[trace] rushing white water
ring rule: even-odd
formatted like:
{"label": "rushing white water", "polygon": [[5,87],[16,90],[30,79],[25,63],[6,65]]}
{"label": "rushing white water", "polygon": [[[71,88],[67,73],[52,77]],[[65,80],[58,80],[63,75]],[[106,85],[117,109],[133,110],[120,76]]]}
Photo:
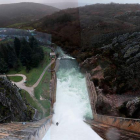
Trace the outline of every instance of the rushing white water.
{"label": "rushing white water", "polygon": [[[72,60],[60,60],[60,67],[58,72],[57,73],[57,85],[56,102],[54,105],[54,111],[53,120],[52,118],[53,123],[50,128],[49,130],[43,139],[44,140],[103,140],[84,122],[85,118],[92,118],[92,113],[90,105],[84,76],[78,71],[77,66],[75,60],[70,59]],[[57,121],[60,124],[56,125]]]}

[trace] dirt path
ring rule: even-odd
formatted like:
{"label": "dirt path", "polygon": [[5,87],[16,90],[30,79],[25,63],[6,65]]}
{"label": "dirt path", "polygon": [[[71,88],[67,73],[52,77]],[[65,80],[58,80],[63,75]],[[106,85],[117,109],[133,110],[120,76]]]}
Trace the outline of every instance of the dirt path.
{"label": "dirt path", "polygon": [[24,82],[26,81],[27,77],[25,75],[21,74],[11,74],[6,76],[9,76],[7,77],[17,76],[21,76],[23,78],[22,81],[18,82],[11,82],[15,84],[20,88],[23,89],[28,92],[31,96],[34,96],[34,88],[32,87],[27,87]]}
{"label": "dirt path", "polygon": [[30,95],[34,96],[34,88],[36,88],[42,79],[47,70],[55,61],[56,60],[52,60],[50,64],[46,66],[46,67],[43,71],[36,83],[32,86],[31,87],[27,87],[24,82],[26,81],[27,77],[25,75],[21,74],[11,74],[6,76],[21,76],[23,78],[22,81],[18,82],[12,82],[15,84],[20,88],[26,90]]}
{"label": "dirt path", "polygon": [[55,61],[56,60],[52,60],[51,62],[44,70],[37,81],[32,87],[34,88],[38,86],[38,85],[42,79],[44,75],[47,70]]}

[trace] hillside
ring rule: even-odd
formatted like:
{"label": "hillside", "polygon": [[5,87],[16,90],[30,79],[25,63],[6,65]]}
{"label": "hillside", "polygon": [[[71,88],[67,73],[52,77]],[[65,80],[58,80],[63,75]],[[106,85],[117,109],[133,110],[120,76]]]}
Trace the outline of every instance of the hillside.
{"label": "hillside", "polygon": [[74,8],[81,6],[85,6],[86,4],[86,3],[72,2],[61,2],[57,3],[44,3],[44,4],[52,6],[57,8],[60,9]]}
{"label": "hillside", "polygon": [[18,88],[14,85],[5,77],[0,77],[0,108],[1,109],[0,114],[0,123],[4,122],[19,121],[31,121],[33,119],[34,111],[30,105],[24,102],[20,94],[20,92]]}
{"label": "hillside", "polygon": [[5,27],[9,25],[20,23],[24,23],[34,21],[43,17],[47,15],[49,15],[55,12],[59,11],[59,9],[55,8],[54,7],[41,4],[35,3],[31,3],[27,2],[26,4],[25,2],[23,3],[8,4],[4,4],[0,5],[0,27]]}
{"label": "hillside", "polygon": [[[116,36],[117,35],[122,34],[129,31],[136,30],[139,26],[139,15],[140,5],[134,4],[94,4],[96,5],[91,5],[83,7],[70,9],[62,10],[58,12],[51,15],[45,17],[38,21],[34,22],[34,24],[28,24],[25,26],[31,26],[36,29],[40,31],[45,32],[52,34],[53,42],[54,42],[61,46],[65,46],[64,49],[66,49],[71,53],[73,50],[73,48],[79,47],[81,48],[85,46],[87,47],[91,47],[97,43],[105,41]],[[130,18],[128,18],[128,14],[132,14]]]}

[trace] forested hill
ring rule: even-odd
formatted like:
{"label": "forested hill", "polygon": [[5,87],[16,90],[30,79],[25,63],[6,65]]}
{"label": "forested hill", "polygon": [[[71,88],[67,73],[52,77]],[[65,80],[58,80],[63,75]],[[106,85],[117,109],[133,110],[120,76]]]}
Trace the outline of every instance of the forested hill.
{"label": "forested hill", "polygon": [[43,17],[47,15],[49,15],[55,12],[59,11],[59,9],[55,8],[54,7],[41,4],[35,3],[24,2],[22,3],[8,4],[4,4],[0,5],[0,27],[3,27],[17,23],[23,23],[27,22],[34,21]]}
{"label": "forested hill", "polygon": [[[62,10],[58,12],[51,15],[47,16],[40,20],[35,22],[36,23],[32,24],[27,25],[32,27],[44,32],[51,33],[53,38],[53,42],[57,43],[59,45],[71,48],[73,49],[72,46],[79,46],[82,44],[87,47],[88,46],[93,46],[93,44],[98,43],[97,41],[107,38],[107,36],[111,37],[110,36],[114,37],[116,35],[113,33],[118,33],[122,34],[124,32],[128,32],[125,30],[131,30],[135,29],[139,27],[140,13],[140,5],[138,4],[97,4],[93,5],[85,6],[83,7],[70,9]],[[106,36],[102,36],[105,34]]]}

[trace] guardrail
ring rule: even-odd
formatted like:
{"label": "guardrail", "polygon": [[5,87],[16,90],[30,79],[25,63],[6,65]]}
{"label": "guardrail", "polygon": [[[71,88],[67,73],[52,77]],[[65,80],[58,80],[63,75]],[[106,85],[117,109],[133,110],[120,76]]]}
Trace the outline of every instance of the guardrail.
{"label": "guardrail", "polygon": [[56,65],[56,58],[51,59],[55,62],[51,65],[51,74],[50,87],[50,91],[51,105],[51,110],[50,114],[53,114],[53,106],[56,101],[56,94],[57,82],[57,78],[55,69]]}
{"label": "guardrail", "polygon": [[57,82],[56,73],[54,72],[52,72],[52,78],[50,82],[50,89],[51,103],[51,114],[53,114],[53,106],[56,101],[56,90]]}
{"label": "guardrail", "polygon": [[91,79],[91,75],[88,73],[86,73],[86,82],[89,96],[90,100],[91,108],[92,108],[93,116],[94,121],[102,123],[108,125],[115,127],[119,129],[130,131],[136,133],[140,133],[140,119],[125,118],[121,117],[108,116],[104,115],[100,115],[96,113],[96,109],[97,97],[98,99],[94,84],[90,79]]}

